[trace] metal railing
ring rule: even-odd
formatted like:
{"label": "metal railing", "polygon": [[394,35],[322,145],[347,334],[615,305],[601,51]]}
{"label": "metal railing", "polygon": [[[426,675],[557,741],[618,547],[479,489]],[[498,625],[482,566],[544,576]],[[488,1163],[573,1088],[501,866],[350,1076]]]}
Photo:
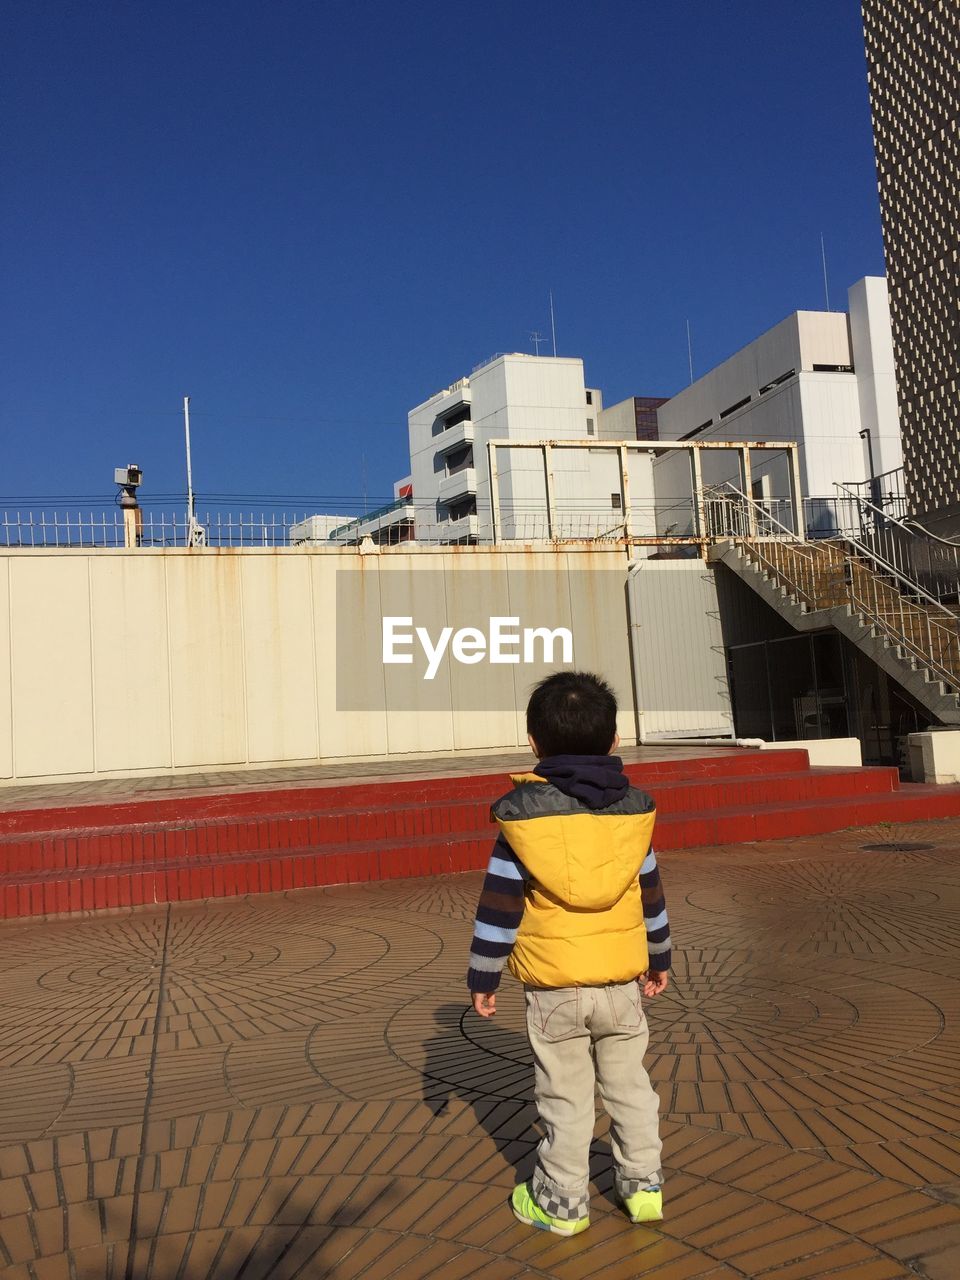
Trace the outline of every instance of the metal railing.
{"label": "metal railing", "polygon": [[352,537],[364,533],[364,526],[375,523],[396,512],[401,512],[406,507],[412,508],[412,503],[410,497],[401,497],[379,507],[368,513],[358,516],[331,530],[327,537],[330,542],[347,541]]}
{"label": "metal railing", "polygon": [[[471,376],[508,353],[503,352],[496,352],[491,355],[474,366],[471,371]],[[465,383],[467,379],[461,379],[460,384]]]}
{"label": "metal railing", "polygon": [[[216,511],[196,516],[192,538],[190,522],[185,512],[140,510],[136,545],[145,548],[200,546],[221,547],[278,547],[294,544],[291,529],[308,519],[306,515],[277,512],[230,512]],[[81,511],[0,510],[0,548],[123,548],[126,536],[123,512],[119,509]]]}
{"label": "metal railing", "polygon": [[845,482],[844,488],[865,499],[887,514],[902,519],[907,513],[904,471],[902,466],[874,476],[869,480]]}
{"label": "metal railing", "polygon": [[[801,499],[803,530],[797,530],[794,504],[791,498],[784,496],[748,499],[749,507],[743,506],[744,496],[730,484],[704,487],[705,510],[707,517],[707,532],[713,534],[714,525],[724,526],[734,518],[740,518],[744,525],[744,536],[751,527],[760,536],[775,536],[777,530],[795,535],[802,532],[805,538],[812,541],[834,538],[850,533],[855,536],[863,534],[865,526],[860,509],[860,501],[854,494],[808,497]],[[730,516],[724,514],[724,504],[732,507]],[[727,536],[732,530],[728,528],[721,536]]]}
{"label": "metal railing", "polygon": [[[195,518],[200,534],[192,540],[186,511],[144,506],[138,512],[137,546],[143,548],[212,547],[356,546],[368,538],[380,547],[405,544],[440,545],[492,541],[490,512],[446,516],[431,502],[401,498],[355,516],[315,518],[315,512],[200,510]],[[692,498],[658,503],[653,500],[633,503],[626,516],[607,500],[555,499],[549,518],[543,503],[527,499],[501,503],[500,541],[529,543],[603,541],[697,545],[703,540],[696,532],[697,512]],[[123,510],[113,505],[99,509],[0,509],[0,548],[41,549],[123,548],[127,544]]]}
{"label": "metal railing", "polygon": [[713,538],[729,538],[738,544],[749,558],[771,574],[809,608],[817,608],[818,586],[822,557],[819,549],[772,512],[770,500],[754,500],[730,483],[710,488],[704,506],[708,531]]}
{"label": "metal railing", "polygon": [[855,555],[848,555],[845,564],[845,577],[852,606],[894,643],[919,659],[954,690],[960,689],[960,619],[940,601],[926,592],[921,586],[870,548],[848,537]]}
{"label": "metal railing", "polygon": [[717,509],[723,517],[726,535],[731,537],[750,560],[763,568],[812,612],[847,604],[889,640],[927,667],[935,676],[956,691],[960,689],[960,619],[938,599],[874,549],[848,533],[834,540],[808,541],[770,515],[762,504],[746,496],[731,485],[726,485],[726,501]]}
{"label": "metal railing", "polygon": [[[747,536],[787,538],[803,541],[803,530],[796,529],[796,514],[792,499],[785,497],[751,498],[730,482],[704,487],[704,510],[707,534],[712,537]],[[815,499],[804,499],[803,503],[819,501]]]}
{"label": "metal railing", "polygon": [[[801,502],[804,536],[811,541],[843,537],[852,537],[869,544],[876,537],[884,535],[890,548],[894,536],[911,546],[913,551],[902,550],[897,553],[906,568],[912,563],[919,574],[946,577],[949,586],[939,593],[957,594],[960,589],[960,547],[938,538],[910,520],[906,514],[906,501],[902,496],[877,504],[858,491],[865,486],[852,483],[835,483],[836,495],[804,497]],[[759,529],[767,520],[792,533],[797,533],[793,500],[784,495],[749,499],[750,509],[755,512]],[[704,499],[707,509],[722,512],[724,502],[732,506],[748,522],[748,513],[734,496],[734,485],[729,483],[704,487]]]}
{"label": "metal railing", "polygon": [[837,484],[842,503],[850,511],[841,531],[843,537],[856,541],[869,549],[925,593],[938,601],[960,602],[960,547],[932,536],[918,526],[906,522],[853,491],[853,485]]}
{"label": "metal railing", "polygon": [[850,602],[853,608],[898,647],[904,649],[926,666],[954,690],[960,690],[960,636],[957,617],[928,597],[922,605],[913,602],[899,589],[889,583],[885,574],[866,569],[854,561],[845,565],[845,578]]}

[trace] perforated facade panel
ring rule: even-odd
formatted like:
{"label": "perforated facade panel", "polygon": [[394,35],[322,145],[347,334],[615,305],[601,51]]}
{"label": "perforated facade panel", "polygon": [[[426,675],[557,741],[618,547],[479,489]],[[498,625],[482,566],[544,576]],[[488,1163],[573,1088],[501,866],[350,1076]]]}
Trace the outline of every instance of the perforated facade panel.
{"label": "perforated facade panel", "polygon": [[960,507],[960,122],[960,0],[863,0],[862,6],[904,451],[904,467],[908,498],[916,512],[941,512]]}

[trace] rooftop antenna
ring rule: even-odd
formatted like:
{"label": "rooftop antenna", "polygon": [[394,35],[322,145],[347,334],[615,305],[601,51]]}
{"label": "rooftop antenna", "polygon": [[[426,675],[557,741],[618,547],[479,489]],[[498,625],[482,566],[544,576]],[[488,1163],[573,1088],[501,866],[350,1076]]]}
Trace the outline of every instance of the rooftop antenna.
{"label": "rooftop antenna", "polygon": [[186,455],[187,483],[187,546],[205,546],[205,531],[196,519],[195,504],[195,499],[192,482],[192,471],[190,425],[189,409],[190,397],[184,396],[183,403]]}
{"label": "rooftop antenna", "polygon": [[551,324],[552,344],[553,357],[556,358],[557,354],[556,329],[555,324],[554,303],[552,290],[550,290],[549,295],[550,319]]}
{"label": "rooftop antenna", "polygon": [[826,309],[829,313],[831,311],[828,284],[828,280],[827,265],[825,251],[824,235],[821,231],[820,236],[822,262]]}
{"label": "rooftop antenna", "polygon": [[546,340],[540,332],[541,331],[531,331],[529,336],[531,341],[535,344],[535,352],[538,357],[539,355],[539,345]]}
{"label": "rooftop antenna", "polygon": [[690,320],[686,319],[686,326],[688,357],[689,379],[691,385],[694,380],[691,328]]}

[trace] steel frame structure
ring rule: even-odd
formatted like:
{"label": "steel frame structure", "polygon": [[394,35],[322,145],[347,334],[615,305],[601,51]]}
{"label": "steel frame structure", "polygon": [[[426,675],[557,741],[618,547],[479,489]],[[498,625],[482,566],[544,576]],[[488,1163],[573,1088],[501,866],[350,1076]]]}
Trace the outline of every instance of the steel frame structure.
{"label": "steel frame structure", "polygon": [[[500,542],[501,519],[497,449],[535,449],[541,452],[544,474],[548,539],[553,539],[555,530],[552,459],[554,449],[614,450],[618,453],[621,514],[625,542],[633,545],[686,544],[706,545],[710,538],[705,509],[705,494],[702,477],[701,452],[705,450],[738,453],[741,487],[748,495],[752,490],[751,451],[776,451],[789,453],[790,501],[796,528],[802,537],[804,528],[798,447],[797,441],[604,441],[591,438],[587,440],[549,440],[527,441],[500,439],[486,442],[491,502],[492,541],[496,544]],[[629,535],[630,507],[628,456],[630,452],[661,454],[681,450],[689,454],[696,531],[692,537],[633,537]],[[751,523],[750,536],[756,536],[756,513],[751,506],[749,514]]]}

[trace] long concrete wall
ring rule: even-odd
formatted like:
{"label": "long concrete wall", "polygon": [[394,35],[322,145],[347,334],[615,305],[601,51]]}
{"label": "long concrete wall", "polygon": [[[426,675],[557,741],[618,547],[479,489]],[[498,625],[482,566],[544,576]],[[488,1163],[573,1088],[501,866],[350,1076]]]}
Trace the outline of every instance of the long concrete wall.
{"label": "long concrete wall", "polygon": [[[11,550],[0,553],[0,783],[164,773],[524,745],[523,709],[530,687],[552,664],[459,667],[448,663],[427,690],[412,667],[396,670],[413,681],[396,710],[390,684],[378,671],[381,613],[427,611],[431,628],[457,623],[464,598],[474,614],[549,617],[573,631],[576,667],[603,671],[622,703],[620,734],[627,743],[637,738],[626,606],[626,561],[622,548],[535,552],[478,547],[360,554],[356,549],[132,550]],[[341,607],[353,590],[363,606],[338,619],[338,573]],[[338,672],[341,691],[354,689],[353,703],[338,706]]]}

